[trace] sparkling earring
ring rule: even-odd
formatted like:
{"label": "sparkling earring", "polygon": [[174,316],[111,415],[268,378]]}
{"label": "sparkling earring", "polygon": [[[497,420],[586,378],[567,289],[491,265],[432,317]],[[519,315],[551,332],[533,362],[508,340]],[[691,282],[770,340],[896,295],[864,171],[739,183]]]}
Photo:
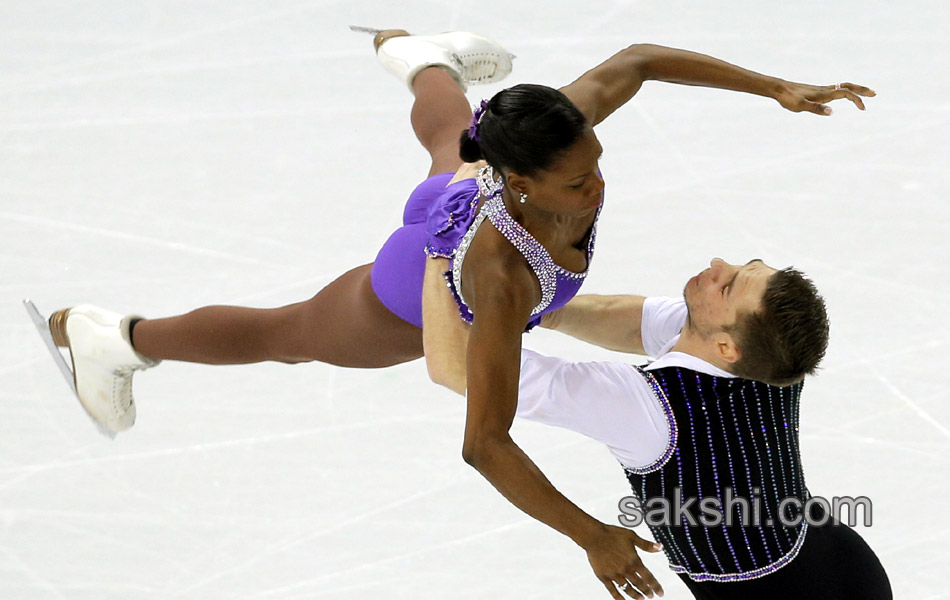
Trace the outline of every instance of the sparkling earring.
{"label": "sparkling earring", "polygon": [[520,203],[524,204],[525,203],[527,202],[528,198],[528,197],[524,192],[520,193]]}

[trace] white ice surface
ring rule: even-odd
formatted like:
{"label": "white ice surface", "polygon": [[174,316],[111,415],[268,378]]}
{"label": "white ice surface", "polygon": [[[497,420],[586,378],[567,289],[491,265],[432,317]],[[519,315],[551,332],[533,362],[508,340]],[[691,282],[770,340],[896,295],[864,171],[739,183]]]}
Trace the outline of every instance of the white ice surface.
{"label": "white ice surface", "polygon": [[[515,510],[460,458],[464,402],[429,384],[421,362],[381,371],[274,365],[216,368],[168,363],[136,378],[140,422],[112,443],[97,434],[67,390],[19,303],[28,295],[45,311],[82,302],[159,317],[213,302],[273,306],[309,297],[340,272],[369,261],[398,220],[403,200],[428,167],[406,118],[412,97],[373,58],[369,37],[349,32],[347,25],[400,26],[422,33],[468,27],[494,36],[519,56],[511,80],[562,85],[632,41],[692,48],[770,74],[822,84],[853,80],[878,90],[864,114],[839,101],[831,118],[785,112],[770,99],[654,83],[599,128],[608,188],[594,268],[584,291],[673,294],[713,256],[797,266],[811,274],[828,299],[834,335],[823,373],[808,383],[803,403],[802,443],[808,486],[815,495],[868,495],[874,502],[874,526],[859,529],[888,569],[897,598],[944,599],[950,507],[950,331],[946,306],[950,257],[949,6],[937,1],[663,2],[630,1],[548,2],[202,0],[193,2],[4,0],[0,13],[0,598],[477,598],[608,598],[575,544]],[[616,522],[616,503],[629,489],[606,449],[568,432],[517,422],[513,435],[564,494],[604,522]],[[535,349],[580,358],[607,357],[611,354],[539,331],[526,340]],[[645,558],[673,599],[689,596],[659,555]],[[470,89],[472,102],[501,87]]]}

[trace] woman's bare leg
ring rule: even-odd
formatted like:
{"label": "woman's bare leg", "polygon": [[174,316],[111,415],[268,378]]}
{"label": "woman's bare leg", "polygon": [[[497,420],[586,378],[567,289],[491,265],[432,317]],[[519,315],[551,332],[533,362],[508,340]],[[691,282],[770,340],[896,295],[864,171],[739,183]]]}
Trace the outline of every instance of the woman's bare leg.
{"label": "woman's bare leg", "polygon": [[448,172],[454,172],[463,164],[459,156],[459,137],[462,131],[467,128],[472,115],[471,108],[465,95],[453,78],[444,69],[437,67],[430,67],[420,72],[413,81],[413,88],[415,99],[410,116],[413,129],[419,141],[429,153],[432,161],[428,176]]}
{"label": "woman's bare leg", "polygon": [[[315,361],[350,367],[384,367],[416,359],[423,355],[421,330],[392,314],[377,298],[370,282],[371,265],[364,265],[348,272],[330,284],[310,300],[275,309],[257,309],[228,306],[210,306],[176,317],[139,321],[133,329],[134,349],[150,358],[216,364],[239,364],[269,361],[293,363]],[[472,113],[464,93],[452,77],[440,67],[431,67],[420,72],[412,82],[415,98],[410,117],[414,132],[432,159],[429,175],[456,171],[462,162],[458,155],[458,139],[461,131],[467,127]]]}
{"label": "woman's bare leg", "polygon": [[274,309],[256,309],[226,306],[210,306],[176,317],[139,321],[133,329],[133,341],[136,351],[150,358],[213,364],[239,364],[269,361],[292,363],[318,361],[341,366],[371,368],[390,366],[416,359],[423,355],[421,330],[391,313],[378,299],[370,283],[371,264],[355,268],[331,283],[310,300]]}
{"label": "woman's bare leg", "polygon": [[[421,70],[411,83],[415,100],[411,113],[411,123],[417,138],[430,155],[432,163],[428,176],[448,172],[455,172],[462,162],[458,155],[458,139],[462,130],[468,127],[472,114],[467,98],[457,82],[442,67],[434,66]],[[407,31],[399,29],[382,30],[373,40],[374,48],[378,49],[388,39],[410,35]]]}

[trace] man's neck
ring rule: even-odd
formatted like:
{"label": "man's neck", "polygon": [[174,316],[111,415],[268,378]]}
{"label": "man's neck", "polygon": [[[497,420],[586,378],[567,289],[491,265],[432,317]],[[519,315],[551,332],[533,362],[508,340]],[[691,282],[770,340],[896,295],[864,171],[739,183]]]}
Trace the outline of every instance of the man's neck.
{"label": "man's neck", "polygon": [[670,351],[684,353],[698,358],[724,371],[731,373],[731,364],[721,358],[715,350],[715,346],[707,339],[704,339],[699,335],[688,328],[684,327],[677,342]]}

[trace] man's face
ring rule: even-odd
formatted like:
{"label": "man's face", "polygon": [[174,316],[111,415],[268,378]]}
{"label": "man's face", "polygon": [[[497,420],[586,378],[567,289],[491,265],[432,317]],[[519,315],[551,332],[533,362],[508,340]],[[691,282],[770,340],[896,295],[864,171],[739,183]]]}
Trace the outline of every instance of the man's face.
{"label": "man's face", "polygon": [[755,259],[741,266],[729,264],[716,257],[710,263],[710,267],[690,279],[683,290],[688,310],[687,327],[699,334],[704,339],[715,333],[723,331],[725,327],[735,325],[738,315],[754,312],[759,308],[769,279],[777,270],[764,264],[761,260]]}

